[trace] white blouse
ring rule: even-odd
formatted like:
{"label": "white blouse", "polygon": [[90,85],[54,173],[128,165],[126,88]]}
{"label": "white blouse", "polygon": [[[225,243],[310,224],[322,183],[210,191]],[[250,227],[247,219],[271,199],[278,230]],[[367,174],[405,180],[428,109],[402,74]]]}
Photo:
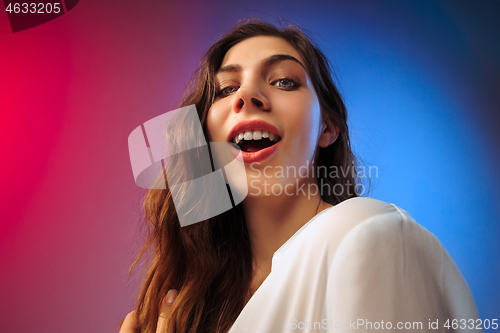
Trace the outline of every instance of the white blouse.
{"label": "white blouse", "polygon": [[397,330],[431,332],[468,332],[472,322],[479,318],[473,298],[466,283],[449,254],[436,237],[414,221],[408,213],[392,204],[369,198],[352,198],[320,212],[301,228],[274,253],[272,264],[272,271],[247,303],[229,332],[234,333],[330,332],[350,330],[358,332],[387,331]]}

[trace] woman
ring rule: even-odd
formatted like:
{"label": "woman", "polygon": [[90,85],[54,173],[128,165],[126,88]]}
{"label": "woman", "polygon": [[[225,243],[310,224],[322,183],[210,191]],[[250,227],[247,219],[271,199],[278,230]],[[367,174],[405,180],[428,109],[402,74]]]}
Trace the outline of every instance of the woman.
{"label": "woman", "polygon": [[282,29],[260,21],[250,20],[241,23],[216,42],[205,55],[182,106],[195,104],[206,140],[212,142],[232,142],[240,147],[249,187],[247,198],[233,209],[201,223],[180,227],[170,190],[150,190],[145,201],[146,217],[153,227],[145,249],[152,245],[154,255],[138,301],[137,310],[128,315],[120,332],[251,332],[326,331],[333,329],[374,330],[405,329],[445,331],[446,320],[476,319],[478,315],[468,287],[448,254],[434,236],[414,222],[406,212],[393,205],[367,198],[358,198],[361,182],[356,170],[356,162],[350,147],[345,106],[334,84],[326,57],[299,29],[289,26]]}

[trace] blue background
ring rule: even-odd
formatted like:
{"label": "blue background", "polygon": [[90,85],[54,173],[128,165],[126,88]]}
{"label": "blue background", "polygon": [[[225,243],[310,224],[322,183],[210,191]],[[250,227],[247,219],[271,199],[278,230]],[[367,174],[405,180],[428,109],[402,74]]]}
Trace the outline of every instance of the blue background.
{"label": "blue background", "polygon": [[[437,236],[450,253],[469,285],[483,319],[499,318],[500,312],[500,225],[499,164],[500,148],[500,2],[427,1],[329,1],[315,2],[283,1],[275,2],[259,1],[251,5],[228,1],[220,5],[225,23],[252,15],[273,20],[277,15],[310,31],[327,53],[336,69],[343,95],[350,114],[350,123],[354,150],[367,166],[377,166],[378,178],[372,169],[372,197],[393,203],[408,211],[420,223]],[[226,24],[218,24],[222,30]]]}

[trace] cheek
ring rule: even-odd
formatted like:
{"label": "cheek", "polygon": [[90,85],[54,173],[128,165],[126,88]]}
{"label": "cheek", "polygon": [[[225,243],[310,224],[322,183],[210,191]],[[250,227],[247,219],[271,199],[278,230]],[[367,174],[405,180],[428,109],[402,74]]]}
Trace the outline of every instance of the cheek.
{"label": "cheek", "polygon": [[222,116],[221,116],[219,111],[216,107],[212,106],[209,110],[207,116],[207,126],[208,134],[210,141],[220,141],[219,139],[221,132],[220,130],[222,125]]}
{"label": "cheek", "polygon": [[297,99],[292,103],[288,103],[289,110],[294,110],[289,115],[290,122],[294,129],[294,133],[296,145],[297,145],[306,150],[314,150],[317,144],[321,122],[321,114],[319,104],[316,99],[308,96],[308,98]]}
{"label": "cheek", "polygon": [[229,132],[230,129],[227,124],[230,122],[231,113],[232,99],[230,98],[225,98],[218,101],[211,106],[207,114],[207,128],[210,140],[216,142],[226,142],[226,136]]}

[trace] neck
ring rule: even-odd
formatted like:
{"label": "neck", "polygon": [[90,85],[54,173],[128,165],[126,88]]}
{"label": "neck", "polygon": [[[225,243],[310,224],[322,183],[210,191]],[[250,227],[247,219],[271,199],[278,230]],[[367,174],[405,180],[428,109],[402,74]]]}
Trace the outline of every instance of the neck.
{"label": "neck", "polygon": [[315,195],[279,196],[255,197],[248,197],[244,200],[243,204],[250,240],[253,259],[254,271],[262,276],[262,272],[267,272],[266,276],[271,271],[272,258],[275,252],[296,232],[306,223],[320,211],[331,206],[322,200],[319,194]]}

